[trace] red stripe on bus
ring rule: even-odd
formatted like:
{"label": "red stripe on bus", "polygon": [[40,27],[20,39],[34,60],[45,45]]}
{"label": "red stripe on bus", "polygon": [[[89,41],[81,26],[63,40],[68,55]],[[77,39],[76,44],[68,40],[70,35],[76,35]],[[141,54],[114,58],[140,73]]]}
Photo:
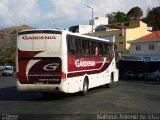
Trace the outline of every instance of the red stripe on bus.
{"label": "red stripe on bus", "polygon": [[[86,68],[79,70],[81,71],[76,71],[76,68],[74,73],[74,71],[72,71],[72,72],[67,74],[67,77],[70,78],[71,77],[82,76],[86,74],[90,75],[91,74],[97,74],[105,71],[111,63],[111,61],[114,59],[110,58],[107,58],[104,64],[102,63],[104,65],[99,68],[98,66],[97,69],[91,69],[86,67]],[[85,71],[86,70],[88,71]]]}

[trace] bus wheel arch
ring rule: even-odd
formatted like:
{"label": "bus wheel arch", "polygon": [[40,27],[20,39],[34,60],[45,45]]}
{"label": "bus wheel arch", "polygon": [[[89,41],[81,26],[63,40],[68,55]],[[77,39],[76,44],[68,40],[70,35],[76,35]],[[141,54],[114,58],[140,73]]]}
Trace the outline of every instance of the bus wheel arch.
{"label": "bus wheel arch", "polygon": [[113,86],[114,78],[114,73],[112,72],[110,76],[110,81],[109,79],[110,82],[104,85],[108,88],[111,88]]}

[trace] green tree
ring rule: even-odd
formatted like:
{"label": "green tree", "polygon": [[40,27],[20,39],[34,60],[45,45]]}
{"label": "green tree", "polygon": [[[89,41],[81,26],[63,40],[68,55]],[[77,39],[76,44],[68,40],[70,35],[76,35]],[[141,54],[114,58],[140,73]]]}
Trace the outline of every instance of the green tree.
{"label": "green tree", "polygon": [[131,9],[127,14],[133,22],[135,20],[140,20],[142,18],[143,14],[143,12],[141,8],[137,6],[138,7],[135,7],[131,8]]}
{"label": "green tree", "polygon": [[118,11],[115,16],[114,18],[116,22],[129,22],[130,20],[130,18],[123,12]]}
{"label": "green tree", "polygon": [[14,65],[15,63],[15,58],[14,57],[16,48],[13,44],[12,46],[9,46],[9,47],[5,49],[4,54],[4,55],[1,60],[0,62],[3,64],[9,64]]}
{"label": "green tree", "polygon": [[116,12],[112,12],[111,14],[106,14],[106,17],[108,17],[109,24],[114,23],[115,23],[115,18]]}
{"label": "green tree", "polygon": [[160,30],[160,7],[155,7],[157,8],[154,8],[150,10],[149,9],[146,17],[144,20],[148,25],[149,23],[149,26],[152,26],[154,31]]}

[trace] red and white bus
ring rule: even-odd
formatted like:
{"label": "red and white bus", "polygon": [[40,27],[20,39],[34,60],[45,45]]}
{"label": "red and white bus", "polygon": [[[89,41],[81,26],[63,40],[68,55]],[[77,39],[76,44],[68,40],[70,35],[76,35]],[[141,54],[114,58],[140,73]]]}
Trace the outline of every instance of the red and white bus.
{"label": "red and white bus", "polygon": [[64,30],[40,29],[35,29],[31,30],[27,30],[18,32],[17,43],[16,68],[17,84],[17,89],[20,91],[32,91],[47,92],[58,91],[66,93],[71,93],[80,92],[84,94],[91,88],[99,86],[104,85],[111,87],[112,83],[118,81],[118,71],[116,67],[115,57],[114,52],[114,43],[104,39],[82,35]]}

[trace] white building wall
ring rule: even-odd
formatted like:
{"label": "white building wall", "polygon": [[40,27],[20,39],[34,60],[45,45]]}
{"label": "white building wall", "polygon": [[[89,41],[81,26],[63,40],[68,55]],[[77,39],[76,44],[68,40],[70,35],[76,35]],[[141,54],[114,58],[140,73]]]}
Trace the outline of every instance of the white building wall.
{"label": "white building wall", "polygon": [[[93,25],[97,26],[102,25],[108,25],[108,17],[96,17],[93,21]],[[90,22],[90,25],[92,25],[92,20],[88,21]]]}
{"label": "white building wall", "polygon": [[[107,25],[108,23],[108,18],[106,17],[96,17],[93,21],[93,32],[95,32],[95,28],[100,25]],[[88,21],[90,22],[90,25],[78,25],[79,27],[80,28],[76,30],[77,33],[84,34],[91,33],[92,31],[92,20]]]}
{"label": "white building wall", "polygon": [[[90,25],[79,25],[79,31],[78,32],[82,34],[91,33],[92,31],[92,26]],[[95,28],[95,26],[93,26],[93,31]]]}
{"label": "white building wall", "polygon": [[[160,55],[160,42],[156,41],[157,42],[151,42],[137,43],[132,43],[131,46],[130,50],[130,54],[139,54],[150,55],[148,54],[153,55]],[[152,44],[154,45],[154,50],[149,50],[149,45]],[[141,46],[141,50],[136,50],[136,46],[139,45]]]}

